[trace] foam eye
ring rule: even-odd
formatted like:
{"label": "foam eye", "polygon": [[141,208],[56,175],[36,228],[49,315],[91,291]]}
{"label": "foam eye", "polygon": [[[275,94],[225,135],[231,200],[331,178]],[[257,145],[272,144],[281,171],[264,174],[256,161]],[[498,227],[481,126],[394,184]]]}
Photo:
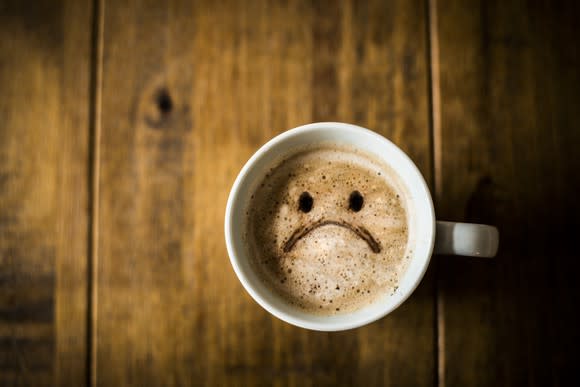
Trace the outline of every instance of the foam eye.
{"label": "foam eye", "polygon": [[349,199],[349,209],[356,212],[360,211],[362,208],[364,203],[364,199],[360,192],[358,191],[354,191],[350,194]]}
{"label": "foam eye", "polygon": [[307,192],[304,192],[300,195],[299,200],[299,210],[305,213],[306,213],[310,212],[313,206],[313,199],[311,195]]}

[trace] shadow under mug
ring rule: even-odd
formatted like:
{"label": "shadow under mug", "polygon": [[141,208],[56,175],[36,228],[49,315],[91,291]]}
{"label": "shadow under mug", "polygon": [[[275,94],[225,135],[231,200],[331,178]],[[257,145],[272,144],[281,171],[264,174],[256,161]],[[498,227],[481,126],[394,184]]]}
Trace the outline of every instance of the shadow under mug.
{"label": "shadow under mug", "polygon": [[[246,290],[257,303],[276,317],[291,324],[304,328],[323,331],[336,331],[356,328],[380,319],[401,305],[414,291],[424,276],[433,253],[486,257],[494,257],[498,249],[499,235],[495,227],[487,225],[436,221],[431,194],[421,173],[409,157],[399,148],[390,141],[378,134],[362,127],[343,123],[323,122],[305,125],[287,131],[273,138],[259,149],[242,168],[233,185],[227,203],[225,217],[225,238],[230,261],[237,276]],[[364,151],[376,157],[395,171],[408,191],[407,206],[412,206],[413,216],[409,218],[409,227],[413,235],[410,263],[399,282],[398,289],[392,294],[386,294],[367,306],[349,313],[330,315],[320,315],[309,313],[289,304],[265,284],[255,272],[242,237],[246,211],[255,186],[280,159],[280,155],[291,155],[293,150],[317,144],[330,142],[347,145]]]}

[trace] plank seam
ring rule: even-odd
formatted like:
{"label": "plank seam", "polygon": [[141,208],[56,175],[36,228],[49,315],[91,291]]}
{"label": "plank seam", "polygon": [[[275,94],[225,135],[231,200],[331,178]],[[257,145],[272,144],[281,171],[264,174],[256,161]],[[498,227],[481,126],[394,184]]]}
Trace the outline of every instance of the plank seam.
{"label": "plank seam", "polygon": [[94,0],[93,7],[91,63],[90,103],[89,110],[90,114],[89,129],[89,175],[88,179],[89,189],[89,207],[90,221],[88,241],[88,279],[87,295],[88,301],[87,336],[87,386],[97,386],[97,333],[98,277],[98,252],[99,198],[100,154],[101,120],[103,45],[104,2],[100,0]]}
{"label": "plank seam", "polygon": [[[441,121],[440,69],[439,44],[437,10],[437,0],[427,0],[428,37],[429,71],[429,83],[430,121],[432,168],[432,180],[435,199],[435,203],[439,202],[442,197],[442,174]],[[435,268],[435,323],[434,321],[436,335],[435,352],[436,373],[434,383],[436,386],[445,387],[445,336],[444,311],[444,301],[441,292],[441,286],[439,272],[438,268],[439,264],[439,260],[434,260]]]}

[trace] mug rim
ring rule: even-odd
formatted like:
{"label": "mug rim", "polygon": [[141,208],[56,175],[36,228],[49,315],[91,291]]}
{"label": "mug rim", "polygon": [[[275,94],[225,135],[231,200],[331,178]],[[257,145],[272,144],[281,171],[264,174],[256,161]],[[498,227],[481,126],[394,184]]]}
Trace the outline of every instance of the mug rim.
{"label": "mug rim", "polygon": [[[352,124],[336,122],[318,122],[299,126],[276,135],[264,144],[249,158],[236,177],[229,194],[226,206],[224,226],[226,245],[230,262],[238,279],[245,289],[256,302],[274,316],[288,323],[303,328],[321,331],[340,331],[360,327],[378,320],[395,310],[413,293],[424,277],[432,257],[435,240],[435,229],[436,225],[433,201],[429,188],[420,170],[405,152],[387,138],[366,128]],[[333,130],[363,132],[389,147],[400,156],[415,175],[415,181],[419,182],[419,191],[424,192],[422,196],[427,208],[427,213],[415,216],[427,216],[426,221],[431,224],[426,229],[430,232],[427,236],[422,264],[418,273],[411,279],[412,283],[396,302],[365,318],[340,324],[308,321],[302,318],[290,315],[263,298],[256,290],[240,267],[234,246],[233,235],[236,231],[232,222],[232,213],[236,204],[240,188],[247,176],[258,160],[265,156],[274,146],[295,136],[303,135],[310,131]],[[356,312],[343,314],[347,316]],[[415,255],[412,259],[418,259]]]}

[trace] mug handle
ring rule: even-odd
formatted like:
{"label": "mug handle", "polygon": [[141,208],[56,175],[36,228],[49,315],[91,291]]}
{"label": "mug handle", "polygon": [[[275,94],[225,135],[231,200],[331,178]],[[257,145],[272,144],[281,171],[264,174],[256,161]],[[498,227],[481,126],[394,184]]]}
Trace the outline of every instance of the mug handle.
{"label": "mug handle", "polygon": [[456,255],[482,257],[490,258],[495,256],[497,252],[499,241],[499,233],[497,228],[493,226],[480,224],[440,221],[436,221],[436,236],[435,240],[434,253],[446,255]]}

